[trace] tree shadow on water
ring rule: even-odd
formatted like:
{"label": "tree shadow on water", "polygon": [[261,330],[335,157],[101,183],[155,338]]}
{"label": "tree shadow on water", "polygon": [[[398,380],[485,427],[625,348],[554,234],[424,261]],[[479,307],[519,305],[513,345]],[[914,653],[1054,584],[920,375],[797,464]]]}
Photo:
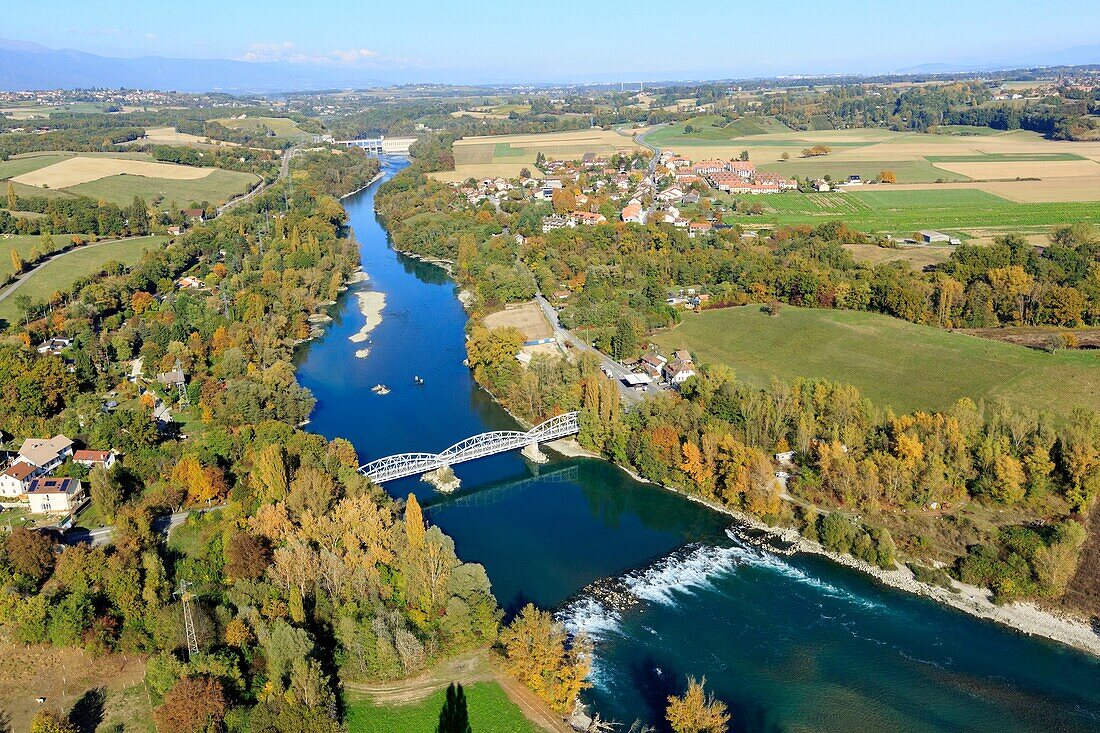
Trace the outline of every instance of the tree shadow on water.
{"label": "tree shadow on water", "polygon": [[668,696],[681,694],[687,685],[684,676],[676,665],[670,660],[658,660],[652,655],[648,655],[640,661],[631,665],[629,671],[631,680],[643,701],[644,709],[639,717],[655,726],[658,731],[670,731],[665,718]]}
{"label": "tree shadow on water", "polygon": [[88,691],[76,701],[69,714],[69,720],[79,733],[94,733],[103,720],[106,697],[106,691],[102,688],[95,688]]}

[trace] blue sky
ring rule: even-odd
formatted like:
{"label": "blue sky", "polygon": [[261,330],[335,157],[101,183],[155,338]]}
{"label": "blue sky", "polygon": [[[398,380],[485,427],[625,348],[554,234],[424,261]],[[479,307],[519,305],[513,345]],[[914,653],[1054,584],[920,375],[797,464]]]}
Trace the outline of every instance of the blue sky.
{"label": "blue sky", "polygon": [[617,0],[613,2],[528,2],[524,0],[449,0],[445,2],[349,0],[243,2],[239,0],[191,0],[187,2],[96,0],[41,1],[15,0],[3,10],[0,37],[113,56],[156,55],[193,58],[223,58],[376,69],[381,79],[455,81],[562,81],[717,78],[783,74],[887,71],[925,63],[1027,62],[1048,53],[1078,46],[1100,44],[1100,16],[1094,1],[926,0],[903,4],[887,0],[779,0],[748,2],[681,0]]}

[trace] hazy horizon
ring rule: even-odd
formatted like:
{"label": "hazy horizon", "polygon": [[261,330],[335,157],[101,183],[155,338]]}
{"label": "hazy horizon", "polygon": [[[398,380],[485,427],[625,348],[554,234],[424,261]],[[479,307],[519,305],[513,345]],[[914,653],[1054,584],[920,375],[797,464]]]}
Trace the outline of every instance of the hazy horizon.
{"label": "hazy horizon", "polygon": [[[17,41],[123,59],[150,56],[191,60],[226,60],[287,65],[314,76],[336,80],[360,78],[395,83],[425,82],[498,84],[669,81],[811,75],[889,73],[911,68],[943,65],[966,70],[1045,63],[1065,51],[1087,47],[1065,64],[1100,62],[1100,13],[1092,12],[1092,4],[1075,0],[1054,3],[1039,14],[1019,0],[979,0],[965,4],[931,0],[918,9],[899,8],[865,0],[838,5],[789,0],[766,7],[723,3],[723,7],[690,9],[644,0],[625,8],[596,6],[572,13],[555,7],[487,0],[475,8],[420,2],[398,4],[336,0],[308,13],[286,0],[275,0],[260,8],[199,0],[181,9],[147,5],[139,15],[120,0],[97,3],[55,2],[10,9],[2,35]],[[43,10],[59,21],[42,25]]]}

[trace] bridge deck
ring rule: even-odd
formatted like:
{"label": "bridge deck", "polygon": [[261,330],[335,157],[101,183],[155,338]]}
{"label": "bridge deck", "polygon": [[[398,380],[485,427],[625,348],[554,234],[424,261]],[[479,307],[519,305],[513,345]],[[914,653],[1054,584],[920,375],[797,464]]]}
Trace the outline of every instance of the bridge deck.
{"label": "bridge deck", "polygon": [[375,460],[360,467],[359,472],[376,483],[380,483],[426,472],[499,453],[554,440],[576,434],[579,430],[579,412],[569,412],[552,418],[526,432],[516,431],[493,431],[473,436],[453,445],[440,453],[407,453],[394,455]]}

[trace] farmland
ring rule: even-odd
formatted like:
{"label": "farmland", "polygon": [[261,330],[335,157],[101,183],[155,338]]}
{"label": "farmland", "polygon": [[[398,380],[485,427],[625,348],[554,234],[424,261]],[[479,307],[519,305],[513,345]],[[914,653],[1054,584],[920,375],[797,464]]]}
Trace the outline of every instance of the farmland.
{"label": "farmland", "polygon": [[98,272],[104,264],[112,260],[127,265],[135,264],[146,249],[160,246],[166,241],[165,237],[149,236],[119,240],[114,240],[80,248],[51,260],[35,270],[16,286],[10,286],[4,293],[4,298],[0,303],[0,318],[10,322],[18,318],[19,313],[15,303],[15,295],[28,295],[33,303],[44,301],[57,291],[63,290],[81,278]]}
{"label": "farmland", "polygon": [[[388,733],[392,731],[434,731],[446,692],[439,690],[420,701],[398,706],[393,705],[377,706],[368,698],[361,695],[348,701],[348,730],[358,733]],[[540,730],[527,720],[516,705],[510,701],[502,688],[495,682],[485,681],[474,683],[464,687],[471,726],[477,733],[535,733]]]}
{"label": "farmland", "polygon": [[238,118],[218,118],[211,121],[233,130],[255,133],[266,131],[272,132],[274,137],[287,139],[295,141],[303,141],[311,139],[312,135],[302,131],[292,119],[279,117],[242,117]]}
{"label": "farmland", "polygon": [[608,156],[618,152],[624,152],[642,148],[632,138],[612,131],[594,130],[583,130],[553,133],[462,138],[454,143],[456,170],[432,174],[436,179],[454,181],[474,177],[517,176],[523,167],[533,169],[537,155],[541,152],[548,159],[578,159],[588,152]]}
{"label": "farmland", "polygon": [[122,205],[129,204],[135,195],[151,200],[160,197],[167,201],[176,200],[182,207],[193,201],[219,203],[248,191],[259,179],[251,174],[206,167],[192,167],[159,162],[144,153],[119,153],[104,155],[61,153],[47,153],[16,158],[0,163],[0,181],[6,179],[12,182],[18,195],[81,195]]}
{"label": "farmland", "polygon": [[791,192],[767,197],[738,197],[750,203],[761,203],[765,208],[764,216],[728,217],[728,221],[750,226],[764,224],[815,224],[836,219],[864,231],[903,234],[930,228],[954,231],[966,236],[973,230],[992,228],[1037,229],[1048,230],[1057,225],[1096,220],[1100,215],[1100,202],[1057,202],[1017,203],[977,188],[954,188],[938,187],[902,190],[883,185],[844,192],[814,193]]}
{"label": "farmland", "polygon": [[[767,316],[756,305],[688,314],[682,324],[653,338],[667,352],[686,347],[703,363],[724,363],[733,368],[742,381],[765,387],[773,376],[786,380],[817,377],[852,384],[876,404],[904,411],[945,409],[962,397],[993,399],[1003,397],[1018,407],[1047,410],[1066,416],[1075,406],[1100,409],[1100,356],[1091,351],[1063,351],[1053,355],[1013,345],[919,325],[868,312],[804,309],[784,306],[778,317]],[[1076,387],[1066,391],[1066,383]]]}

